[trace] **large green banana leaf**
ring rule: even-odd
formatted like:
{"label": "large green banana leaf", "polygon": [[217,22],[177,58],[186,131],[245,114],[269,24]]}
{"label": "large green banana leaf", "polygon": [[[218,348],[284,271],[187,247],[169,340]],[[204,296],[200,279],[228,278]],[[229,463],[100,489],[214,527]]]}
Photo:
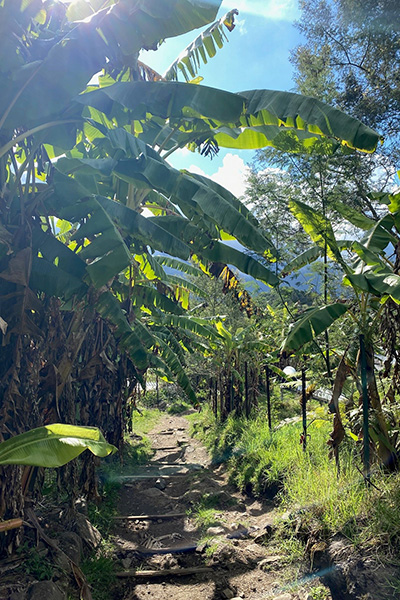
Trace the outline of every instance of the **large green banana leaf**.
{"label": "large green banana leaf", "polygon": [[142,49],[156,49],[161,40],[178,36],[193,30],[207,25],[215,19],[222,0],[120,0],[110,9],[106,8],[91,19],[92,26],[99,29],[109,45],[117,44],[123,55],[128,56],[136,55]]}
{"label": "large green banana leaf", "polygon": [[400,276],[393,273],[375,273],[371,271],[367,271],[363,273],[349,274],[345,277],[344,282],[350,282],[351,285],[365,292],[373,294],[374,296],[381,297],[390,296],[396,303],[400,303]]}
{"label": "large green banana leaf", "polygon": [[212,247],[204,249],[200,253],[203,257],[214,262],[218,262],[235,266],[242,272],[249,275],[255,279],[261,280],[271,286],[276,286],[279,282],[278,276],[252,256],[244,252],[220,242],[214,242]]}
{"label": "large green banana leaf", "polygon": [[349,205],[337,200],[335,200],[333,207],[336,211],[340,214],[348,221],[352,224],[361,229],[367,231],[371,229],[377,222],[373,220],[366,216],[361,212]]}
{"label": "large green banana leaf", "polygon": [[240,92],[240,96],[246,98],[246,111],[241,121],[242,126],[274,125],[297,128],[315,134],[336,138],[351,148],[371,152],[375,150],[380,138],[379,134],[356,119],[314,98],[294,93],[270,90],[249,90],[251,91]]}
{"label": "large green banana leaf", "polygon": [[[183,131],[195,131],[196,137],[200,133],[195,128],[197,118],[203,119],[211,128],[209,137],[214,137],[220,146],[225,146],[223,135],[230,137],[229,131],[234,130],[233,136],[240,137],[248,128],[251,133],[241,143],[241,147],[250,148],[265,146],[269,136],[271,140],[281,131],[287,128],[291,137],[298,131],[305,132],[310,136],[326,136],[338,140],[349,147],[368,152],[374,151],[380,139],[379,134],[356,119],[313,98],[292,93],[270,90],[252,90],[235,94],[204,86],[196,86],[175,82],[120,82],[113,85],[77,96],[76,100],[85,105],[92,106],[104,113],[110,118],[120,110],[115,104],[123,106],[130,111],[131,118],[145,120],[151,115],[171,120],[172,124]],[[257,135],[258,128],[264,139],[260,138],[256,147],[253,137]],[[216,132],[212,134],[213,129],[217,130],[224,126],[224,131]],[[267,127],[273,127],[269,135]]]}
{"label": "large green banana leaf", "polygon": [[[389,269],[388,265],[384,261],[377,252],[373,252],[360,242],[356,240],[337,240],[337,247],[339,251],[347,250],[356,254],[359,258],[350,264],[355,271],[358,267],[363,268],[363,265],[376,266],[381,271],[385,271]],[[323,256],[323,249],[319,246],[315,245],[305,251],[293,259],[282,268],[281,276],[284,276],[305,266],[314,262]],[[350,273],[350,265],[348,265],[348,270]],[[386,236],[390,236],[389,231]],[[391,238],[387,237],[388,241]]]}
{"label": "large green banana leaf", "polygon": [[219,337],[217,330],[206,321],[200,318],[184,315],[180,316],[166,314],[162,316],[162,322],[166,325],[192,332],[201,336],[206,339],[213,340]]}
{"label": "large green banana leaf", "polygon": [[321,307],[310,309],[299,320],[295,322],[284,341],[281,350],[287,353],[292,353],[298,351],[301,347],[315,339],[315,337],[327,330],[332,324],[335,321],[346,313],[349,307],[346,304],[337,303]]}
{"label": "large green banana leaf", "polygon": [[183,313],[183,310],[179,304],[171,299],[164,293],[162,293],[153,287],[142,284],[137,284],[134,288],[134,294],[132,298],[133,303],[139,307],[143,306],[151,310],[154,308],[165,312],[179,315]]}
{"label": "large green banana leaf", "polygon": [[166,276],[165,281],[168,285],[175,286],[179,289],[185,289],[191,292],[195,295],[199,297],[205,299],[210,295],[204,291],[204,290],[192,282],[185,279],[176,275],[170,274]]}
{"label": "large green banana leaf", "polygon": [[0,465],[12,464],[54,468],[64,465],[81,454],[84,450],[88,449],[97,456],[104,457],[118,450],[112,445],[107,443],[99,429],[92,427],[84,427],[57,423],[34,429],[13,437],[0,444]]}
{"label": "large green banana leaf", "polygon": [[366,234],[360,241],[370,252],[381,253],[390,244],[396,245],[398,241],[396,237],[391,231],[395,223],[393,215],[388,214],[373,224]]}
{"label": "large green banana leaf", "polygon": [[348,269],[341,256],[339,247],[334,234],[331,222],[322,214],[314,208],[298,200],[289,200],[289,206],[290,210],[302,226],[305,231],[310,237],[314,243],[322,249],[325,249],[325,244],[329,257],[338,262],[346,269]]}
{"label": "large green banana leaf", "polygon": [[179,82],[152,82],[139,81],[135,82],[118,82],[110,86],[85,93],[78,96],[74,99],[83,105],[93,107],[105,114],[109,118],[119,115],[120,105],[129,110],[130,119],[143,120],[148,119],[149,115],[171,120],[195,117],[201,117],[219,122],[237,122],[243,113],[245,105],[245,99],[236,94],[205,86],[191,85]]}
{"label": "large green banana leaf", "polygon": [[191,264],[187,262],[183,262],[179,260],[170,257],[164,256],[154,256],[155,259],[159,264],[193,276],[197,277],[202,275],[202,271],[198,268]]}
{"label": "large green banana leaf", "polygon": [[305,266],[314,262],[320,258],[323,254],[323,249],[316,245],[306,250],[283,266],[281,276],[284,277],[289,274],[300,269]]}
{"label": "large green banana leaf", "polygon": [[179,205],[182,210],[190,219],[191,215],[187,208],[188,204],[195,213],[208,217],[214,224],[234,237],[245,246],[261,254],[273,251],[271,244],[263,235],[261,231],[254,226],[251,220],[245,218],[233,205],[211,188],[199,181],[169,166],[166,161],[160,162],[148,157],[140,157],[135,160],[120,160],[114,170],[115,176],[129,182],[135,182],[138,176],[145,180],[149,188],[154,188],[168,196],[172,202]]}
{"label": "large green banana leaf", "polygon": [[[199,215],[203,215],[212,221],[212,225],[226,232],[236,238],[247,247],[261,254],[267,253],[272,255],[276,253],[272,243],[262,232],[254,215],[229,191],[206,177],[194,175],[186,171],[181,172],[173,168],[151,148],[122,128],[118,128],[105,133],[112,147],[124,152],[127,158],[111,164],[107,159],[107,165],[119,177],[126,181],[146,186],[151,190],[155,189],[168,197],[173,204],[178,205],[188,218],[194,218],[198,223]],[[88,161],[82,159],[68,160],[64,159],[59,163],[68,172],[74,172],[88,167]],[[119,221],[122,227],[125,221],[125,217]],[[210,234],[219,235],[216,230]],[[128,211],[123,206],[120,211]],[[90,167],[95,163],[91,160]],[[132,156],[136,160],[129,160]],[[161,250],[160,246],[154,249]]]}
{"label": "large green banana leaf", "polygon": [[157,341],[160,351],[160,355],[162,359],[173,374],[181,388],[184,390],[190,400],[194,403],[196,402],[196,396],[194,391],[190,384],[189,379],[183,367],[176,354],[171,349],[168,344],[163,341],[159,336]]}

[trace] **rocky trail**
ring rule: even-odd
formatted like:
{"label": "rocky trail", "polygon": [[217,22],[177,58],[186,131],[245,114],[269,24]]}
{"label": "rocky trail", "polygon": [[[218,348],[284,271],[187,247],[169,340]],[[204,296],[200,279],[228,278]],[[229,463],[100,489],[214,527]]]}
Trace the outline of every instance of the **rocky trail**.
{"label": "rocky trail", "polygon": [[[187,600],[224,600],[232,598],[290,600],[312,598],[305,589],[292,589],[281,572],[285,564],[285,557],[276,555],[268,549],[267,541],[271,533],[274,514],[272,506],[241,495],[228,484],[223,465],[212,465],[206,450],[198,440],[189,437],[189,422],[182,416],[164,416],[149,435],[155,453],[151,461],[124,478],[114,530],[114,541],[122,568],[118,574],[118,596],[126,600]],[[200,527],[195,517],[204,498],[214,506],[216,524]]]}

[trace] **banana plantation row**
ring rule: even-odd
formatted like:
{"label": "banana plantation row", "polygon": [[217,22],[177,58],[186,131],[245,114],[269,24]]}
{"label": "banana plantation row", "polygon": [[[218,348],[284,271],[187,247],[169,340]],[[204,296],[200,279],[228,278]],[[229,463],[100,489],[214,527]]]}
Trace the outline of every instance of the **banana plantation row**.
{"label": "banana plantation row", "polygon": [[[348,239],[338,239],[326,214],[298,199],[290,201],[290,209],[309,237],[309,248],[284,265],[269,230],[261,226],[254,214],[229,191],[203,176],[174,169],[166,159],[176,150],[186,147],[207,155],[221,147],[252,150],[269,146],[285,152],[313,153],[325,159],[375,151],[380,135],[354,118],[315,99],[287,92],[256,90],[231,93],[198,84],[198,68],[224,44],[227,32],[234,28],[235,10],[215,22],[220,3],[189,0],[154,0],[150,11],[145,0],[75,2],[69,5],[49,0],[3,0],[0,4],[0,19],[5,33],[1,41],[0,160],[0,441],[0,520],[23,518],[25,499],[40,497],[44,476],[42,466],[64,464],[57,472],[59,487],[69,491],[72,502],[77,495],[97,496],[94,455],[86,452],[79,461],[66,462],[87,447],[100,456],[112,451],[102,437],[85,428],[72,455],[64,452],[73,431],[48,427],[58,423],[100,428],[108,443],[122,449],[126,416],[134,388],[144,384],[148,371],[177,383],[194,404],[197,396],[185,369],[186,356],[216,356],[213,368],[223,387],[220,415],[222,419],[243,402],[245,377],[256,378],[254,365],[268,366],[272,377],[282,377],[289,355],[300,352],[296,365],[303,365],[302,351],[323,360],[328,384],[334,387],[331,408],[335,418],[331,443],[336,449],[345,435],[338,402],[347,377],[353,377],[362,398],[369,397],[372,442],[378,456],[387,466],[396,464],[397,450],[386,408],[399,377],[396,327],[388,337],[379,329],[383,321],[391,328],[400,298],[397,251],[399,233],[400,195],[373,197],[379,215],[365,217],[344,203],[337,206],[347,224]],[[258,308],[250,326],[230,330],[217,314],[202,315],[191,310],[202,295],[202,278],[217,278],[249,316],[255,305],[238,280],[237,270],[279,290],[285,276],[314,261],[336,262],[350,291],[337,301],[309,307],[288,331],[289,316],[283,306]],[[163,76],[138,60],[141,49],[157,49],[161,40],[207,26]],[[384,400],[378,390],[374,367],[374,343],[378,334],[386,346],[385,375],[391,382]],[[348,346],[341,354],[319,337],[341,321]],[[30,438],[27,451],[8,445],[15,435],[40,427],[49,428]],[[10,550],[19,542],[20,529],[11,529],[0,536],[1,551]],[[364,379],[360,376],[359,334],[364,336]],[[248,415],[252,398],[246,397],[244,410]],[[243,372],[245,359],[250,364],[247,375]],[[228,240],[240,242],[235,247],[223,243]]]}

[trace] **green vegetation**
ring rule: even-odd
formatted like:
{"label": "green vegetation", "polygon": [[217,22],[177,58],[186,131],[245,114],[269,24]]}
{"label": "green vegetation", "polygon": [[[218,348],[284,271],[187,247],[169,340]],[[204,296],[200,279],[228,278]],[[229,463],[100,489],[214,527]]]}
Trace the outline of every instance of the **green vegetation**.
{"label": "green vegetation", "polygon": [[140,413],[137,411],[134,412],[132,418],[132,430],[135,435],[139,436],[143,436],[151,431],[155,426],[159,420],[162,414],[160,411],[154,408],[150,409],[146,408],[141,408]]}
{"label": "green vegetation", "polygon": [[42,553],[35,547],[26,542],[18,548],[18,553],[23,559],[23,570],[28,574],[32,576],[39,581],[47,580],[52,578],[54,573],[54,566],[51,560]]}
{"label": "green vegetation", "polygon": [[101,502],[96,503],[91,501],[88,505],[88,515],[91,522],[101,533],[103,540],[107,541],[112,529],[112,517],[116,515],[117,511],[116,507],[118,499],[120,486],[119,484],[113,481],[105,481],[101,489]]}
{"label": "green vegetation", "polygon": [[109,600],[112,596],[112,589],[115,582],[115,562],[111,557],[103,555],[93,556],[84,560],[82,564],[82,570],[92,591],[93,600]]}
{"label": "green vegetation", "polygon": [[[300,27],[306,42],[292,53],[299,94],[264,90],[235,93],[203,86],[197,76],[201,65],[225,44],[226,32],[235,29],[235,9],[214,23],[222,1],[152,0],[150,12],[144,0],[120,0],[62,3],[52,0],[0,1],[0,18],[8,34],[0,47],[1,64],[0,135],[0,460],[1,514],[0,553],[10,552],[18,545],[26,492],[50,493],[53,500],[98,495],[94,456],[107,456],[116,448],[121,452],[102,461],[102,503],[89,505],[90,518],[108,540],[120,478],[153,455],[147,434],[160,417],[156,402],[170,414],[182,414],[194,405],[203,411],[191,416],[193,431],[204,440],[215,461],[226,463],[232,481],[241,490],[274,498],[287,513],[275,538],[294,562],[303,552],[305,539],[317,542],[339,533],[358,547],[379,546],[392,558],[400,546],[400,424],[400,197],[397,173],[400,104],[398,24],[392,1],[350,0],[301,2]],[[172,168],[168,156],[184,147],[210,157],[221,148],[258,149],[244,203],[209,178]],[[164,50],[160,41],[208,26],[163,75],[137,60],[142,49]],[[111,549],[104,547],[83,564],[98,600],[108,597],[113,580]],[[196,522],[202,530],[219,521],[215,498],[206,495],[194,509]],[[27,571],[41,579],[51,576],[46,562],[25,545]],[[239,273],[274,289],[252,298]],[[38,467],[61,467],[50,487]],[[156,387],[142,397],[147,377],[156,381]],[[314,587],[313,600],[322,600],[325,590]],[[388,138],[380,148],[381,132]],[[147,407],[136,411],[140,399]]]}
{"label": "green vegetation", "polygon": [[161,416],[161,412],[157,409],[144,408],[140,408],[140,412],[135,410],[131,418],[131,425],[132,435],[128,434],[125,435],[121,451],[118,455],[114,455],[105,460],[101,465],[100,472],[107,485],[111,486],[108,495],[113,495],[112,489],[113,485],[118,487],[121,476],[132,474],[137,466],[146,463],[154,454],[150,440],[146,434],[153,429]]}
{"label": "green vegetation", "polygon": [[[225,463],[232,481],[241,489],[250,490],[257,495],[266,495],[270,490],[286,516],[277,525],[278,529],[273,543],[295,561],[305,552],[304,544],[310,534],[317,540],[325,540],[336,534],[341,534],[356,546],[373,547],[378,545],[388,555],[394,557],[400,545],[400,478],[398,474],[389,475],[377,466],[373,474],[374,486],[366,487],[361,471],[361,464],[358,445],[350,438],[343,445],[341,452],[341,470],[338,476],[335,464],[328,456],[325,443],[329,428],[328,421],[316,418],[308,429],[310,436],[305,454],[300,443],[301,423],[286,424],[271,433],[263,415],[248,420],[231,416],[223,424],[216,422],[209,410],[204,410],[201,414],[192,416],[192,430],[203,440],[210,450],[215,461]],[[309,420],[315,418],[315,413],[308,413]],[[303,537],[297,537],[300,530]]]}
{"label": "green vegetation", "polygon": [[218,512],[218,507],[220,500],[219,496],[207,493],[206,493],[194,507],[190,514],[194,519],[196,524],[205,535],[207,528],[221,524],[221,516]]}

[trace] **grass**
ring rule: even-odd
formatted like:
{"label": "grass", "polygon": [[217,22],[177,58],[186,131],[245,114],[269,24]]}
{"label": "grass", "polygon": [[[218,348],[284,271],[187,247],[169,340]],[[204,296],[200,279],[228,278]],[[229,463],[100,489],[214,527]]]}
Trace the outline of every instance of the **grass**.
{"label": "grass", "polygon": [[159,410],[143,408],[140,412],[135,412],[132,418],[132,433],[137,437],[126,436],[124,441],[122,454],[109,456],[102,461],[99,471],[101,478],[106,482],[112,483],[116,485],[124,475],[131,475],[137,466],[144,464],[154,456],[154,451],[151,446],[151,442],[147,435],[155,426],[160,419],[162,414]]}
{"label": "grass", "polygon": [[178,399],[172,403],[167,409],[167,413],[171,415],[180,415],[193,408],[193,406],[184,400],[182,399]]}
{"label": "grass", "polygon": [[[199,435],[211,452],[214,462],[226,464],[232,480],[240,490],[250,490],[258,494],[264,493],[270,488],[275,489],[281,485],[283,474],[287,473],[302,457],[302,450],[299,442],[301,430],[300,423],[290,424],[273,433],[269,430],[268,423],[263,415],[246,421],[245,417],[237,418],[232,415],[222,424],[216,423],[213,416],[209,410],[205,409],[197,420],[192,417],[192,432]],[[317,421],[314,426],[312,434],[313,442],[317,446],[323,435],[327,435],[328,426],[322,421]]]}
{"label": "grass", "polygon": [[224,462],[233,482],[241,489],[261,496],[269,492],[274,495],[282,510],[287,510],[293,517],[278,526],[277,551],[283,550],[287,556],[295,558],[304,552],[304,546],[299,545],[299,538],[312,536],[317,540],[327,539],[336,533],[345,536],[353,545],[378,549],[393,561],[400,547],[400,474],[389,475],[378,468],[373,471],[372,480],[376,487],[366,487],[364,480],[357,467],[361,468],[361,458],[358,445],[352,440],[344,440],[340,450],[341,473],[337,474],[335,463],[329,458],[326,444],[332,425],[319,407],[313,415],[309,415],[309,421],[317,417],[310,425],[307,451],[303,453],[300,441],[301,423],[289,423],[270,433],[264,414],[256,416],[248,420],[231,416],[222,424],[216,422],[210,410],[205,408],[201,413],[189,416],[192,433],[199,436],[209,449],[215,462]]}
{"label": "grass", "polygon": [[132,431],[137,435],[144,435],[150,432],[161,418],[162,414],[159,410],[152,408],[154,409],[143,408],[141,411],[141,415],[139,412],[135,411],[132,417]]}
{"label": "grass", "polygon": [[93,600],[109,600],[112,596],[112,589],[116,579],[115,572],[114,560],[110,557],[103,554],[98,555],[93,555],[83,561],[81,567],[87,581],[91,588]]}
{"label": "grass", "polygon": [[220,513],[217,509],[220,500],[219,496],[206,493],[202,497],[194,507],[191,513],[192,518],[194,519],[196,524],[205,535],[207,529],[212,526],[220,525],[222,521]]}

